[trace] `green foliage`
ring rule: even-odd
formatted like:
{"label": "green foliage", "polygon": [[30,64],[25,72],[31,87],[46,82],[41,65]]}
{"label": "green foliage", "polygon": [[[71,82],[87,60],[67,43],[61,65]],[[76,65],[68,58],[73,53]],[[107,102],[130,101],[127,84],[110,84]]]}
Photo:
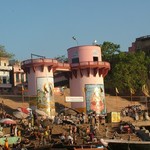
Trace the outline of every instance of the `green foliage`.
{"label": "green foliage", "polygon": [[141,88],[143,84],[145,84],[148,78],[148,72],[147,63],[149,60],[149,59],[145,57],[145,53],[144,52],[132,53],[125,53],[121,52],[123,53],[118,54],[118,61],[114,66],[112,75],[113,81],[113,85],[114,87],[118,87],[119,90],[120,88],[122,92],[125,91],[129,91],[130,88],[132,88],[137,91],[141,91]]}
{"label": "green foliage", "polygon": [[0,45],[0,57],[5,57],[9,58],[9,59],[14,57],[14,54],[9,53],[6,51],[4,46]]}
{"label": "green foliage", "polygon": [[107,42],[103,42],[102,47],[101,45],[102,55],[103,61],[108,61],[112,60],[113,56],[118,53],[120,52],[120,45],[119,45],[106,41]]}
{"label": "green foliage", "polygon": [[60,55],[62,56],[58,56],[53,59],[55,59],[62,63],[67,63],[68,62],[68,58],[64,55]]}
{"label": "green foliage", "polygon": [[106,91],[111,91],[111,92],[117,87],[120,93],[129,93],[131,88],[137,91],[137,93],[142,91],[141,90],[142,85],[146,83],[148,79],[148,68],[150,61],[150,57],[147,57],[145,53],[142,51],[134,53],[121,52],[119,49],[120,47],[119,45],[111,43],[112,42],[104,42],[101,47],[102,51],[102,59],[103,61],[107,61],[109,62],[111,66],[111,70],[109,71],[107,76],[105,78],[105,85]]}

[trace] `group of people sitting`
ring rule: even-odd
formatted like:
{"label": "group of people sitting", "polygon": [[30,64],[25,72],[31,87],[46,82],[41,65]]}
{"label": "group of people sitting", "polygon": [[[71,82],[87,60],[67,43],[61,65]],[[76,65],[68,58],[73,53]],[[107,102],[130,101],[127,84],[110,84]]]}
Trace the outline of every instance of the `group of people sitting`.
{"label": "group of people sitting", "polygon": [[124,108],[121,110],[121,114],[123,117],[126,116],[132,117],[134,120],[150,120],[150,116],[149,118],[147,110],[143,110],[141,105],[131,105],[133,106],[128,106]]}

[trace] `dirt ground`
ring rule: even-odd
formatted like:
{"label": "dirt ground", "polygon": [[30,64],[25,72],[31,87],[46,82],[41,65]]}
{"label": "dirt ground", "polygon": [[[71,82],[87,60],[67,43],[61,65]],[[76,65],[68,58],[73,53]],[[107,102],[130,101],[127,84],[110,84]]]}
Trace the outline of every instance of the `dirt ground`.
{"label": "dirt ground", "polygon": [[[106,98],[106,104],[107,112],[119,112],[125,107],[131,105],[142,105],[142,109],[145,109],[146,106],[145,103],[141,103],[137,101],[131,101],[121,97],[117,96],[113,96],[107,95]],[[17,98],[13,97],[0,97],[0,102],[1,104],[3,100],[4,106],[4,108],[8,114],[12,115],[13,112],[19,107],[29,107],[29,103],[26,101],[23,102],[22,99],[22,97]],[[71,107],[71,104],[66,102],[65,101],[65,96],[63,95],[55,95],[55,100],[56,112],[57,112],[61,109],[65,107]],[[132,123],[133,119],[130,117],[125,117],[122,119],[121,117],[121,120],[126,121],[131,121]],[[66,95],[69,95],[69,91],[68,92],[67,90]]]}
{"label": "dirt ground", "polygon": [[[145,104],[141,104],[141,103],[137,101],[131,102],[131,101],[124,98],[122,98],[118,96],[111,96],[107,95],[106,98],[106,105],[108,114],[110,112],[122,111],[120,110],[124,108],[125,107],[131,105],[142,105],[143,109],[145,108]],[[9,97],[9,98],[0,97],[0,102],[1,104],[3,100],[4,105],[4,109],[5,109],[7,113],[12,114],[12,112],[16,110],[19,107],[29,107],[29,103],[25,101],[22,101],[22,97],[13,98]],[[70,103],[66,103],[65,100],[65,96],[63,95],[55,95],[55,99],[57,110],[60,110],[60,107],[71,107]],[[59,126],[54,126],[53,131],[54,134],[58,134],[62,133],[66,131],[66,127]],[[132,121],[132,119],[128,117],[123,119],[125,119],[125,121]],[[105,132],[101,130],[105,130],[103,125],[100,130],[102,134],[104,132],[105,135]],[[69,92],[65,94],[68,95],[69,95]]]}
{"label": "dirt ground", "polygon": [[[125,98],[124,98],[117,96],[112,96],[108,95],[104,98],[106,98],[106,108],[108,113],[111,112],[116,112],[120,111],[125,107],[131,105],[142,105],[142,109],[145,109],[146,105],[145,103],[140,103],[140,101],[132,101]],[[6,113],[11,113],[16,109],[19,107],[29,107],[29,105],[28,101],[23,101],[22,97],[21,96],[15,97],[17,98],[13,97],[9,96],[11,97],[0,97],[0,103],[4,102],[5,110],[8,112]],[[71,104],[67,102],[65,102],[65,96],[63,95],[54,95],[55,100],[56,112],[62,108],[65,107],[71,107]],[[69,90],[66,90],[68,91],[64,94],[67,96],[69,95]]]}
{"label": "dirt ground", "polygon": [[129,99],[128,101],[128,99],[117,96],[106,96],[106,102],[107,112],[113,112],[120,111],[125,107],[131,105],[141,105],[143,110],[144,109],[146,108],[146,104],[145,103],[141,103],[140,100],[136,101],[132,101]]}

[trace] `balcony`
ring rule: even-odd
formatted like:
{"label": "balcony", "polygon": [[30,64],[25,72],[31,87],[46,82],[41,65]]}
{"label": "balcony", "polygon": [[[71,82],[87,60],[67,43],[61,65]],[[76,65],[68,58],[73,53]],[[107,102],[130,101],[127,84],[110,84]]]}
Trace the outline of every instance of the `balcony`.
{"label": "balcony", "polygon": [[105,68],[110,69],[110,63],[109,62],[99,61],[84,61],[86,62],[72,63],[71,65],[71,69],[76,69],[83,68],[81,69],[88,68]]}
{"label": "balcony", "polygon": [[11,71],[12,70],[12,66],[0,66],[0,71]]}
{"label": "balcony", "polygon": [[8,83],[4,84],[0,84],[0,88],[12,88],[12,84]]}

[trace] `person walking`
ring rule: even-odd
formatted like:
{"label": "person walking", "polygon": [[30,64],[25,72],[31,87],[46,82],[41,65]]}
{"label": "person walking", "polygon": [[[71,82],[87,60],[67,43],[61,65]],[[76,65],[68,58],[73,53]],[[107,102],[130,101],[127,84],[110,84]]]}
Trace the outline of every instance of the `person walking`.
{"label": "person walking", "polygon": [[9,150],[9,145],[7,137],[5,140],[4,146],[4,150]]}

